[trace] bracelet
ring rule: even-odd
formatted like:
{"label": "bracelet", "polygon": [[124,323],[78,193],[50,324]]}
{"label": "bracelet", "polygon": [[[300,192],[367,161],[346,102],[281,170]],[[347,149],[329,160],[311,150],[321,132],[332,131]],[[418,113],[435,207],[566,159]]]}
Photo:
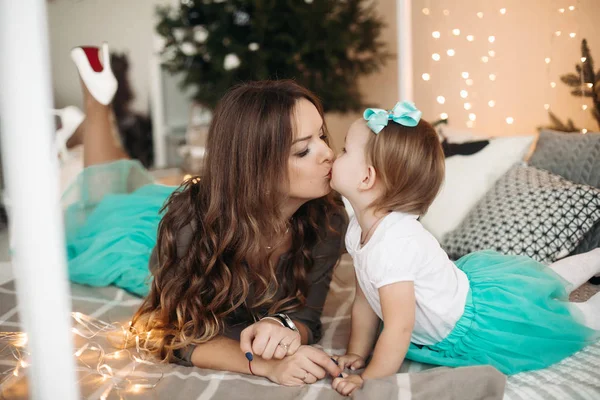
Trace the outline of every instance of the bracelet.
{"label": "bracelet", "polygon": [[267,316],[260,319],[261,321],[264,320],[270,320],[275,321],[283,327],[287,327],[280,319],[272,316]]}
{"label": "bracelet", "polygon": [[272,317],[279,319],[284,326],[298,333],[300,333],[298,329],[292,319],[290,319],[288,315],[283,313],[276,313],[278,314],[273,314]]}
{"label": "bracelet", "polygon": [[283,313],[279,313],[271,315],[262,318],[261,320],[264,319],[268,319],[276,321],[283,327],[287,328],[300,334],[300,333],[294,322],[285,314]]}

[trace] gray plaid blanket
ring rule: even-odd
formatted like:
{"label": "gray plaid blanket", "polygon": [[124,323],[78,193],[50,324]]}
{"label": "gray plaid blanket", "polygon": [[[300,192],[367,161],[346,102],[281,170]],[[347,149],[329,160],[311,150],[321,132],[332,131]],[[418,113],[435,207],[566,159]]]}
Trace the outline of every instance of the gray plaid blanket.
{"label": "gray plaid blanket", "polygon": [[[492,367],[439,368],[406,361],[397,375],[384,379],[368,381],[354,397],[358,399],[510,399],[600,399],[600,344],[590,347],[557,365],[546,370],[520,374],[508,379]],[[148,368],[139,365],[132,373],[130,360],[124,359],[111,363],[116,374],[132,376],[138,379],[156,380],[162,377],[154,389],[146,389],[138,394],[111,389],[106,399],[132,398],[171,399],[314,399],[323,400],[344,398],[331,389],[331,380],[327,378],[314,384],[295,388],[281,387],[259,377],[209,370],[162,364]],[[343,354],[348,340],[350,328],[350,312],[354,291],[354,275],[350,257],[345,256],[336,268],[322,318],[324,335],[318,346],[331,354]],[[72,284],[71,293],[73,310],[105,321],[127,323],[142,300],[114,287],[95,288]],[[0,285],[0,331],[20,331],[13,281]],[[82,397],[88,399],[100,399],[110,386],[110,382],[102,381],[93,367],[78,363],[79,383]],[[27,398],[27,383],[25,378],[15,378],[5,382],[0,398]],[[0,351],[0,381],[4,372],[14,369],[15,361],[11,354]],[[116,350],[101,337],[95,339],[107,352]],[[76,346],[80,348],[86,341],[76,336]]]}

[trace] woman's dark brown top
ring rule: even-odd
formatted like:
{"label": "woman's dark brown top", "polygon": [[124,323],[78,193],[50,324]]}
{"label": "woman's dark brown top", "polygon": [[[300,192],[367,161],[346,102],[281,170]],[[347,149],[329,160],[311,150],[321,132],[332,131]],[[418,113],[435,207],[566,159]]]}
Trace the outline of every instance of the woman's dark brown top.
{"label": "woman's dark brown top", "polygon": [[[308,276],[309,287],[305,305],[299,310],[287,314],[293,320],[301,322],[309,329],[309,345],[318,342],[322,335],[322,330],[320,318],[329,288],[334,266],[336,265],[344,249],[344,238],[348,222],[345,215],[336,214],[331,217],[332,232],[326,228],[322,228],[326,234],[323,239],[318,241],[312,250],[314,264]],[[253,316],[241,307],[239,311],[235,312],[227,318],[223,335],[239,341],[241,331],[255,322]],[[181,230],[178,237],[178,255],[183,256],[186,252],[192,238],[192,229],[189,225]],[[176,353],[176,363],[187,366],[192,366],[191,355],[196,346],[192,345]],[[276,273],[279,278],[289,267],[289,261],[284,254],[279,260]],[[158,265],[156,248],[154,248],[149,262],[150,272],[154,271]]]}

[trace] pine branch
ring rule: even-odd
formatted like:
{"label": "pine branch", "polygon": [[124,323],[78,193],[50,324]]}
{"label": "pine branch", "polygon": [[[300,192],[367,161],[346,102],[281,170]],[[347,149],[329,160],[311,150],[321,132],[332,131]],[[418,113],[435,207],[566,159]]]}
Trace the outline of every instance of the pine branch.
{"label": "pine branch", "polygon": [[552,123],[551,128],[551,129],[559,131],[565,132],[569,131],[567,125],[562,122],[552,111],[548,111],[548,115]]}
{"label": "pine branch", "polygon": [[578,97],[585,97],[592,98],[594,97],[594,93],[590,90],[585,88],[582,89],[581,87],[571,91],[571,94]]}
{"label": "pine branch", "polygon": [[600,126],[600,97],[598,93],[600,88],[600,70],[596,75],[594,72],[594,65],[592,56],[586,39],[582,39],[582,57],[585,57],[583,73],[585,82],[593,86],[586,91],[586,97],[592,98],[593,103],[593,107],[591,111],[598,125]]}
{"label": "pine branch", "polygon": [[596,81],[594,72],[593,59],[590,52],[586,39],[582,40],[581,48],[582,58],[584,58],[583,65],[583,81],[587,83],[592,83]]}
{"label": "pine branch", "polygon": [[593,108],[592,110],[592,114],[596,120],[597,123],[600,130],[600,109],[597,108]]}
{"label": "pine branch", "polygon": [[552,124],[547,126],[542,126],[538,127],[538,130],[548,129],[563,132],[570,133],[575,132],[579,132],[582,130],[578,126],[577,128],[572,119],[568,119],[566,123],[564,123],[552,112],[548,110],[548,115],[550,120]]}
{"label": "pine branch", "polygon": [[[575,88],[571,92],[572,96],[580,97],[591,98],[593,103],[592,114],[600,127],[600,70],[594,74],[594,63],[586,38],[581,41],[581,56],[582,62],[575,65],[576,74],[571,73],[561,76],[561,81],[571,88]],[[549,112],[549,117],[553,124],[554,128],[563,131],[577,130],[572,120],[568,119],[566,124],[562,123],[553,113]]]}
{"label": "pine branch", "polygon": [[578,76],[574,74],[567,74],[560,77],[561,81],[569,86],[573,87],[577,87],[581,86],[581,77],[580,75]]}

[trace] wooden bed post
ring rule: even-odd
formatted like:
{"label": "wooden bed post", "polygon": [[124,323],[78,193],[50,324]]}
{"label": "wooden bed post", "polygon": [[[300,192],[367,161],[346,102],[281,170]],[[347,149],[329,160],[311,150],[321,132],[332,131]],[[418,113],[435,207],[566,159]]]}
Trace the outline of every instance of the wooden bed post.
{"label": "wooden bed post", "polygon": [[53,129],[50,68],[46,0],[0,0],[0,99],[0,112],[2,140],[2,158],[10,206],[9,223],[14,225],[10,232],[14,234],[13,263],[20,319],[28,338],[27,348],[31,353],[29,372],[29,394],[32,399],[50,399],[73,400],[79,398],[76,379],[70,316],[69,287],[67,281],[63,224],[59,201],[58,161],[52,145]]}
{"label": "wooden bed post", "polygon": [[412,0],[396,0],[397,10],[397,16],[398,54],[399,97],[401,101],[414,101],[413,94],[413,61],[412,38]]}

